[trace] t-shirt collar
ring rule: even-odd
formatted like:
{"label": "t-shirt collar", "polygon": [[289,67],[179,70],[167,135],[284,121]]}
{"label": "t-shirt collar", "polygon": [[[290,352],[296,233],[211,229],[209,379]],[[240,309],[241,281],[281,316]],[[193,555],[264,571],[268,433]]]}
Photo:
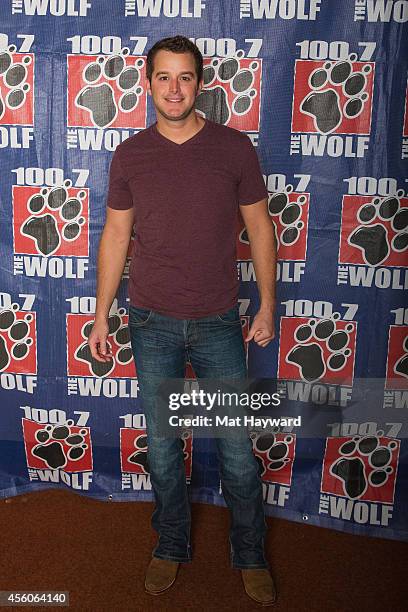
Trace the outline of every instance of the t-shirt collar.
{"label": "t-shirt collar", "polygon": [[171,146],[177,147],[181,148],[196,142],[201,138],[208,128],[209,124],[208,120],[204,118],[204,124],[201,129],[192,136],[192,137],[180,144],[173,141],[164,136],[158,131],[157,126],[157,121],[152,126],[153,134],[157,137],[163,142]]}

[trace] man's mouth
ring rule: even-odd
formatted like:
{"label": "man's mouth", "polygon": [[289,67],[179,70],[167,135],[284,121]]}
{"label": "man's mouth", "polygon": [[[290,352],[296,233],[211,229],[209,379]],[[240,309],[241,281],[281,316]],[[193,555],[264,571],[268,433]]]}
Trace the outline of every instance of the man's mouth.
{"label": "man's mouth", "polygon": [[166,98],[165,97],[166,101],[175,103],[180,102],[184,99],[181,98]]}

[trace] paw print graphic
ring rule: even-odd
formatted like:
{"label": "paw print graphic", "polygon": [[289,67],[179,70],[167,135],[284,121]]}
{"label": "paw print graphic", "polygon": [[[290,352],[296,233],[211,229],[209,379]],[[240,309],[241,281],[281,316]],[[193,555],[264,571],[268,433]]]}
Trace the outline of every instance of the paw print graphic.
{"label": "paw print graphic", "polygon": [[196,101],[196,108],[202,115],[210,120],[239,129],[251,130],[255,131],[259,130],[260,88],[262,65],[261,59],[244,59],[244,51],[238,51],[235,57],[215,58],[205,61],[203,73],[204,87]]}
{"label": "paw print graphic", "polygon": [[272,433],[267,433],[256,436],[251,436],[253,440],[253,449],[259,453],[256,457],[261,469],[261,477],[265,474],[267,470],[280,470],[284,465],[290,461],[288,457],[289,451],[289,446],[293,441],[293,436],[289,435],[285,436],[283,440],[278,441],[276,435]]}
{"label": "paw print graphic", "polygon": [[[93,326],[93,321],[86,317],[80,329],[80,334],[79,343],[74,343],[75,348],[74,353],[74,363],[69,366],[70,374],[84,375],[75,369],[75,361],[86,364],[87,375],[101,377],[105,377],[111,374],[114,376],[130,376],[132,373],[120,369],[133,363],[133,357],[130,342],[130,337],[124,308],[120,308],[116,313],[109,316],[108,322],[109,328],[108,343],[111,353],[112,359],[106,362],[99,362],[92,357],[88,341],[89,336]],[[81,317],[81,315],[67,315],[70,317]]]}
{"label": "paw print graphic", "polygon": [[[281,345],[279,361],[279,377],[291,379],[296,377],[288,366],[295,366],[297,374],[306,382],[314,382],[322,380],[348,384],[352,381],[356,327],[354,322],[341,322],[339,313],[333,313],[331,318],[317,320],[313,319],[300,319],[288,317],[282,317],[281,326]],[[294,338],[290,342],[286,351],[285,344],[290,337]]]}
{"label": "paw print graphic", "polygon": [[66,180],[62,185],[53,187],[44,187],[39,190],[33,187],[13,186],[13,221],[14,247],[15,253],[23,253],[41,255],[47,257],[52,255],[63,256],[89,256],[88,233],[89,203],[89,191],[85,188],[81,189],[73,188],[71,180]]}
{"label": "paw print graphic", "polygon": [[[147,451],[148,447],[146,431],[141,429],[137,430],[129,428],[122,428],[120,433],[121,439],[121,463],[123,472],[142,473],[148,474],[150,471]],[[186,479],[188,483],[191,476],[191,466],[192,440],[191,431],[185,430],[181,433],[179,440],[182,449],[185,465]]]}
{"label": "paw print graphic", "polygon": [[408,389],[408,325],[391,325],[389,329],[388,347],[387,352],[386,378],[385,389],[403,390]]}
{"label": "paw print graphic", "polygon": [[187,428],[183,428],[179,439],[183,454],[185,471],[186,477],[186,482],[188,485],[191,481],[192,474],[193,454],[193,435],[192,430]]}
{"label": "paw print graphic", "polygon": [[377,436],[354,437],[343,442],[337,452],[337,456],[329,467],[329,474],[341,482],[342,494],[352,499],[375,498],[370,501],[386,501],[381,494],[376,496],[375,489],[385,486],[390,478],[395,479],[396,462],[399,446],[399,441],[382,437],[384,432],[378,432]]}
{"label": "paw print graphic", "polygon": [[85,441],[88,431],[86,428],[81,429],[76,433],[72,432],[73,421],[69,420],[65,425],[47,425],[42,429],[35,431],[35,438],[38,444],[31,449],[32,455],[43,460],[49,469],[54,469],[65,468],[68,462],[74,462],[82,459],[88,447]]}
{"label": "paw print graphic", "polygon": [[375,266],[385,263],[392,265],[406,265],[406,252],[408,248],[408,199],[402,197],[405,193],[400,189],[396,195],[382,198],[378,197],[362,203],[359,207],[356,214],[357,226],[347,235],[347,244],[360,250],[363,264]]}
{"label": "paw print graphic", "polygon": [[288,185],[283,192],[274,193],[270,195],[268,203],[268,209],[274,224],[278,250],[278,256],[282,259],[305,259],[306,255],[306,240],[308,217],[309,201],[308,194],[294,194],[292,185]]}
{"label": "paw print graphic", "polygon": [[67,472],[92,471],[92,453],[90,431],[88,427],[81,427],[74,425],[74,420],[68,420],[64,423],[58,424],[43,424],[23,418],[23,433],[28,467],[35,469],[63,469]]}
{"label": "paw print graphic", "polygon": [[[0,122],[4,124],[32,124],[33,120],[33,111],[32,96],[28,93],[32,91],[33,82],[33,55],[16,53],[16,45],[9,45],[7,50],[0,52]],[[17,112],[20,108],[22,112]]]}
{"label": "paw print graphic", "polygon": [[[373,62],[357,62],[357,55],[353,53],[348,58],[337,61],[318,62],[306,60],[297,60],[296,67],[292,132],[317,132],[322,134],[341,133],[357,133],[366,134],[370,133],[371,115],[371,106],[374,66]],[[302,119],[301,115],[311,117],[311,123]],[[304,94],[306,88],[308,94]]]}
{"label": "paw print graphic", "polygon": [[134,439],[134,446],[136,449],[127,459],[127,461],[135,465],[140,466],[144,473],[149,473],[149,466],[147,454],[147,435],[143,434]]}
{"label": "paw print graphic", "polygon": [[28,313],[19,312],[19,308],[18,304],[13,304],[11,308],[0,311],[0,373],[11,367],[12,371],[24,373],[35,373],[36,369],[35,347],[32,335],[35,339],[35,319],[33,313]]}
{"label": "paw print graphic", "polygon": [[296,436],[290,434],[267,432],[257,433],[253,431],[250,435],[252,441],[254,454],[259,466],[261,478],[266,482],[273,482],[290,486],[291,482],[293,464],[295,453]]}
{"label": "paw print graphic", "polygon": [[[268,197],[268,209],[273,223],[277,245],[278,260],[293,261],[302,261],[306,260],[308,219],[309,211],[309,193],[294,193],[292,185],[287,185],[283,191],[270,193]],[[242,228],[239,234],[237,244],[237,259],[251,259],[250,246],[247,232],[242,220]]]}
{"label": "paw print graphic", "polygon": [[396,362],[394,366],[394,373],[408,379],[408,334],[403,341],[402,347],[404,352]]}
{"label": "paw print graphic", "polygon": [[191,452],[192,448],[191,447],[192,435],[191,430],[189,430],[185,429],[181,434],[180,439],[180,441],[182,449],[184,461],[187,462],[191,459]]}
{"label": "paw print graphic", "polygon": [[[294,338],[297,344],[286,357],[287,362],[294,364],[299,368],[302,378],[310,382],[321,379],[326,374],[326,368],[334,372],[342,371],[352,353],[351,349],[348,346],[350,342],[350,334],[354,329],[353,324],[349,323],[343,330],[336,330],[336,318],[332,319],[323,319],[318,322],[312,319],[308,323],[300,325],[295,332]],[[324,342],[328,350],[329,354],[325,359],[321,342]]]}
{"label": "paw print graphic", "polygon": [[[68,61],[68,125],[76,126],[83,125],[97,128],[118,127],[145,127],[145,116],[143,121],[142,117],[146,111],[146,103],[145,96],[146,92],[144,72],[145,58],[141,57],[132,57],[128,48],[124,48],[120,53],[108,56],[69,56]],[[82,111],[86,112],[84,117]]]}

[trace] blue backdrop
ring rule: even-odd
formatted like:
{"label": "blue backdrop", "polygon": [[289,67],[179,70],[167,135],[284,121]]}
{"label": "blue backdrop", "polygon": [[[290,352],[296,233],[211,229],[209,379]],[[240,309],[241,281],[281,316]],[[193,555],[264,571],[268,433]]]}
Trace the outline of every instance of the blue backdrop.
{"label": "blue backdrop", "polygon": [[[407,539],[407,444],[402,435],[408,406],[407,207],[408,112],[407,108],[408,0],[224,0],[117,0],[3,0],[0,9],[0,138],[1,160],[0,207],[1,290],[0,297],[0,495],[5,497],[56,486],[102,499],[125,500],[152,499],[145,459],[145,432],[127,334],[126,273],[110,317],[110,341],[114,357],[110,371],[101,371],[90,358],[86,342],[95,307],[96,251],[105,213],[109,163],[118,143],[154,122],[154,110],[146,92],[145,63],[147,50],[160,38],[180,33],[194,40],[205,57],[205,89],[196,102],[198,110],[209,118],[246,132],[256,146],[270,196],[269,208],[279,246],[277,324],[277,339],[265,350],[249,347],[249,372],[256,377],[279,377],[282,395],[300,402],[347,408],[357,379],[380,379],[381,409],[365,420],[337,417],[327,428],[326,438],[304,439],[289,428],[267,435],[261,430],[251,434],[262,470],[267,514],[357,533]],[[195,500],[223,504],[213,443],[184,432],[187,477]],[[245,229],[241,226],[237,240],[237,266],[241,281],[240,304],[244,333],[257,306],[255,278]]]}

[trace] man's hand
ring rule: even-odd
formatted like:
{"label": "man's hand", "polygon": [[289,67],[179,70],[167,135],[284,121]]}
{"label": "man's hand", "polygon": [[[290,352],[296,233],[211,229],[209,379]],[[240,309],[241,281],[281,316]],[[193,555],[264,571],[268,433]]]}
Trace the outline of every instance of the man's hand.
{"label": "man's hand", "polygon": [[254,319],[251,326],[246,339],[245,342],[248,343],[253,339],[260,347],[265,348],[275,336],[274,321],[274,313],[270,310],[267,311],[259,310]]}
{"label": "man's hand", "polygon": [[111,360],[112,356],[110,353],[110,347],[107,341],[109,330],[107,321],[102,320],[97,322],[95,321],[88,339],[88,343],[93,358],[100,362],[107,362]]}
{"label": "man's hand", "polygon": [[241,216],[247,229],[260,299],[261,306],[253,321],[245,342],[253,340],[262,348],[266,347],[275,336],[274,325],[274,313],[276,301],[275,287],[276,283],[276,270],[277,246],[274,228],[268,210],[268,202],[266,198],[253,204],[240,206]]}

